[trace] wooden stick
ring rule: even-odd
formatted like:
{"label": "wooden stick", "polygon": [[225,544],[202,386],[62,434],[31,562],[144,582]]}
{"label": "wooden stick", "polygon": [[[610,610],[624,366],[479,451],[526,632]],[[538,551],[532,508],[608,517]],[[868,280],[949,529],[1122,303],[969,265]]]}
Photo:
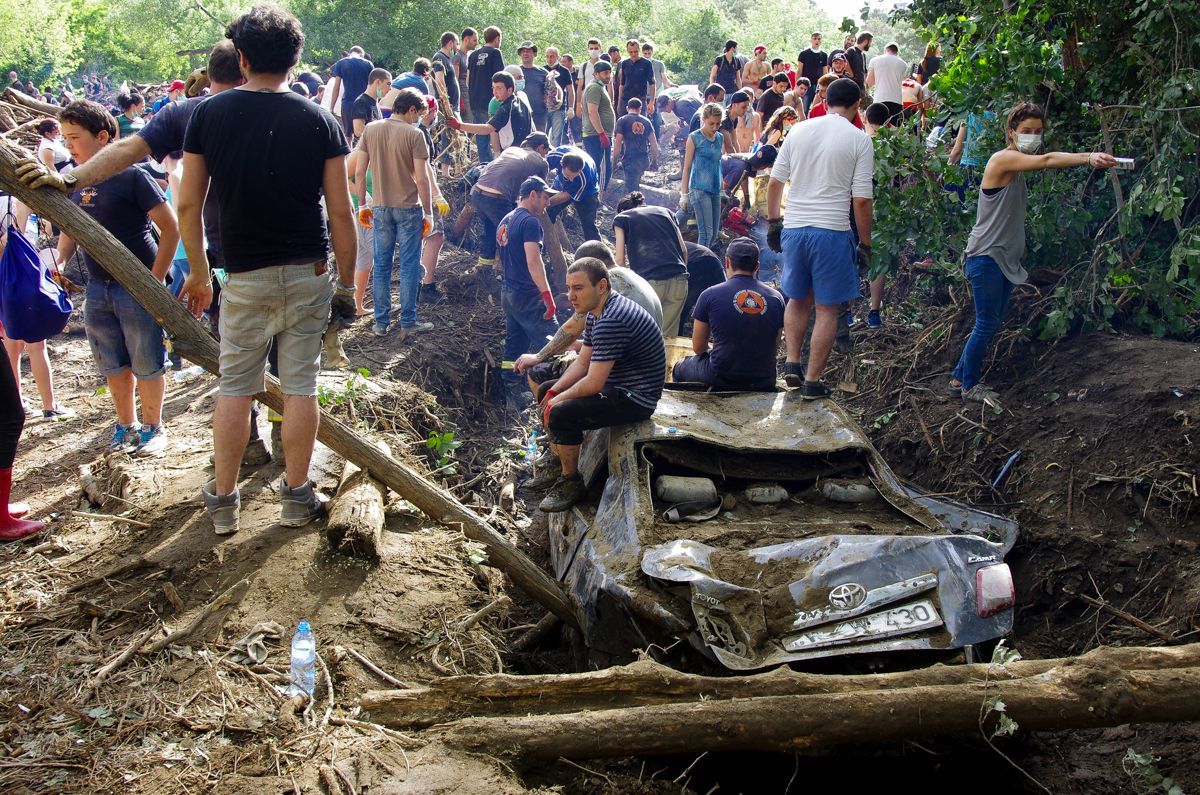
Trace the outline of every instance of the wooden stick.
{"label": "wooden stick", "polygon": [[559,619],[553,613],[548,613],[531,628],[515,640],[509,647],[511,652],[522,652],[527,651],[535,646],[560,625]]}
{"label": "wooden stick", "polygon": [[913,409],[915,416],[927,443],[935,457],[938,455],[938,450],[934,444],[932,437],[923,417],[919,407],[914,398],[909,393],[908,400]]}
{"label": "wooden stick", "polygon": [[156,633],[160,631],[158,626],[153,626],[141,634],[131,643],[114,659],[97,670],[89,684],[90,689],[95,690],[114,672],[120,668],[136,655],[139,648]]}
{"label": "wooden stick", "polygon": [[90,513],[76,510],[71,510],[66,513],[72,516],[83,518],[99,520],[104,520],[127,524],[143,528],[152,528],[151,524],[141,521],[116,515]]}
{"label": "wooden stick", "polygon": [[242,579],[221,593],[204,607],[187,625],[164,637],[160,638],[150,645],[144,653],[150,655],[161,651],[171,644],[176,643],[196,632],[205,621],[214,613],[226,606],[234,597],[236,592],[240,590],[244,591],[249,585],[249,579]]}
{"label": "wooden stick", "polygon": [[456,628],[458,632],[465,632],[493,613],[511,604],[511,599],[507,596],[501,596],[492,602],[470,616],[458,624]]}
{"label": "wooden stick", "polygon": [[413,686],[402,681],[384,671],[364,655],[351,647],[346,647],[347,652],[368,670],[390,684],[403,688],[411,688]]}
{"label": "wooden stick", "polygon": [[1123,620],[1132,625],[1169,643],[1173,641],[1172,637],[1165,632],[1149,624],[1143,620],[1103,600],[1094,598],[1083,594],[1077,594],[1083,601],[1096,608]]}

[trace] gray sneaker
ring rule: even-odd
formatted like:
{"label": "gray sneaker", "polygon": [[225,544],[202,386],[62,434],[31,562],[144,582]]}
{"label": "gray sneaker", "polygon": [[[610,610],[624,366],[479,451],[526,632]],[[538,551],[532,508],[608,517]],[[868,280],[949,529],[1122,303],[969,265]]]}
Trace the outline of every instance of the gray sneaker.
{"label": "gray sneaker", "polygon": [[999,408],[1001,405],[998,392],[981,382],[974,385],[970,390],[962,391],[962,396],[964,400],[982,403],[993,408]]}
{"label": "gray sneaker", "polygon": [[281,505],[281,515],[280,524],[287,527],[298,527],[306,525],[315,519],[325,516],[327,499],[316,491],[314,483],[310,480],[300,487],[294,488],[289,488],[286,483],[286,479],[281,479],[280,483]]}
{"label": "gray sneaker", "polygon": [[419,322],[411,326],[401,327],[398,341],[403,342],[414,334],[426,332],[432,330],[435,325],[431,322]]}
{"label": "gray sneaker", "polygon": [[372,325],[372,332],[374,336],[381,337],[386,336],[389,327],[385,324],[380,324],[376,323]]}
{"label": "gray sneaker", "polygon": [[239,531],[240,497],[239,491],[235,489],[233,493],[228,495],[216,495],[215,480],[209,480],[202,489],[202,494],[206,510],[213,524],[214,532],[218,535],[230,535]]}

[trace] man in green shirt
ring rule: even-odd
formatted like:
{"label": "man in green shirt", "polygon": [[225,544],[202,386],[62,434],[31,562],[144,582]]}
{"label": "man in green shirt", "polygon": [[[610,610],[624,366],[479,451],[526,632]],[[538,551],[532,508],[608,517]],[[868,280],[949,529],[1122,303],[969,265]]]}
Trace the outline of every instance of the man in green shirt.
{"label": "man in green shirt", "polygon": [[595,64],[595,79],[586,86],[583,95],[583,147],[599,168],[603,162],[601,181],[602,189],[607,189],[611,174],[611,138],[615,130],[616,118],[612,101],[608,88],[612,75],[612,65],[602,60]]}

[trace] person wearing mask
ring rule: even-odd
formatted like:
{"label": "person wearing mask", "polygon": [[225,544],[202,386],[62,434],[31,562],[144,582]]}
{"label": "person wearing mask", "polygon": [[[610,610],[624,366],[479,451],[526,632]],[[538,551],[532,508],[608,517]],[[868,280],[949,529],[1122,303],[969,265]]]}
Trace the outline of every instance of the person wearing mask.
{"label": "person wearing mask", "polygon": [[549,76],[547,70],[533,62],[540,49],[531,41],[524,41],[518,47],[517,52],[521,62],[520,67],[522,74],[520,90],[525,92],[531,109],[534,129],[547,132],[546,86]]}
{"label": "person wearing mask", "polygon": [[903,99],[901,85],[909,73],[908,64],[898,56],[898,45],[893,42],[885,45],[885,52],[871,60],[866,81],[867,86],[874,89],[874,102],[882,104],[888,109],[888,124],[895,125],[899,123],[903,107]]}
{"label": "person wearing mask", "polygon": [[[240,526],[239,466],[248,440],[253,396],[263,391],[269,349],[278,351],[279,378],[285,402],[281,439],[285,452],[285,474],[279,486],[282,526],[303,526],[324,514],[324,504],[308,474],[319,421],[317,388],[322,342],[332,310],[337,316],[354,314],[353,277],[358,248],[344,162],[349,151],[343,131],[332,114],[287,90],[287,78],[299,59],[304,37],[298,19],[277,6],[263,3],[234,20],[227,29],[247,82],[201,102],[193,111],[184,140],[184,171],[179,200],[181,227],[190,270],[179,299],[198,317],[212,301],[211,275],[200,217],[209,191],[216,194],[228,282],[222,289],[220,387],[213,419],[215,477],[200,490],[217,534],[235,533]],[[336,262],[336,280],[329,272],[330,237]]]}
{"label": "person wearing mask", "polygon": [[661,330],[650,315],[637,304],[612,290],[605,264],[593,258],[576,260],[567,270],[568,297],[575,312],[587,314],[578,358],[557,381],[543,392],[543,421],[554,451],[561,463],[561,474],[538,507],[546,513],[567,511],[584,496],[587,489],[577,469],[584,431],[650,419],[662,392],[666,360]]}
{"label": "person wearing mask", "polygon": [[574,117],[574,78],[569,68],[562,62],[558,48],[549,46],[546,51],[546,67],[549,79],[558,89],[550,88],[551,83],[547,82],[546,99],[547,115],[546,122],[549,139],[553,146],[566,145],[570,140],[568,124]]}
{"label": "person wearing mask", "polygon": [[810,106],[816,91],[815,87],[819,78],[829,71],[829,54],[822,49],[823,35],[819,32],[813,32],[810,39],[810,47],[799,54],[797,60],[801,67],[800,76],[809,79],[809,88],[803,98],[804,106],[806,113]]}
{"label": "person wearing mask", "polygon": [[153,113],[157,114],[161,109],[171,102],[177,101],[183,98],[186,86],[184,82],[180,80],[174,80],[169,86],[167,94],[155,101],[152,107]]}
{"label": "person wearing mask", "polygon": [[642,177],[647,168],[657,167],[659,152],[658,144],[652,122],[642,114],[642,101],[634,97],[627,102],[627,113],[616,121],[613,156],[613,166],[622,165],[626,191],[630,193],[640,191]]}
{"label": "person wearing mask", "polygon": [[546,157],[549,152],[548,140],[544,133],[534,132],[527,136],[521,146],[509,148],[484,167],[471,191],[469,199],[472,209],[482,222],[482,233],[479,239],[479,251],[478,268],[498,268],[496,232],[499,222],[515,207],[520,187],[528,177],[537,176],[545,180],[549,173]]}
{"label": "person wearing mask", "polygon": [[709,84],[716,83],[722,86],[726,93],[732,93],[738,91],[742,83],[741,77],[746,60],[737,53],[738,43],[732,39],[725,42],[723,54],[717,57],[710,71]]}
{"label": "person wearing mask", "polygon": [[723,134],[719,130],[725,117],[724,109],[717,103],[708,103],[699,112],[701,119],[700,129],[690,134],[687,140],[681,176],[680,201],[680,211],[685,212],[690,208],[696,219],[699,245],[711,247],[718,234],[720,222],[720,197],[722,185],[721,157],[725,147]]}
{"label": "person wearing mask", "polygon": [[873,34],[867,31],[862,31],[855,37],[855,45],[847,49],[845,53],[847,64],[852,72],[850,76],[859,87],[861,96],[866,98],[867,55],[873,41]]}
{"label": "person wearing mask", "polygon": [[[785,318],[787,353],[784,376],[787,385],[800,388],[804,400],[828,397],[832,392],[820,379],[834,341],[843,304],[859,296],[859,268],[869,265],[871,235],[874,155],[870,138],[850,124],[857,115],[860,92],[853,80],[837,79],[826,90],[827,116],[811,119],[792,130],[779,149],[768,186],[768,244],[773,251],[784,254],[781,287],[788,300]],[[809,315],[815,305],[817,314],[810,344],[807,372],[800,364]],[[857,251],[850,234],[850,216],[852,204],[859,238]],[[785,216],[780,212],[785,184],[789,185]]]}
{"label": "person wearing mask", "polygon": [[[476,49],[470,53],[468,65],[469,97],[470,120],[477,128],[487,125],[492,115],[488,111],[489,102],[494,96],[493,77],[504,70],[505,65],[502,53],[499,48],[502,41],[502,32],[498,27],[490,26],[483,31],[484,46]],[[500,150],[493,151],[493,139],[490,131],[481,130],[475,134],[480,164],[489,163]],[[511,88],[515,91],[515,83]],[[447,119],[448,125],[452,121]]]}
{"label": "person wearing mask", "polygon": [[555,193],[549,201],[548,218],[553,224],[570,204],[575,206],[585,240],[600,240],[600,235],[595,223],[600,201],[599,177],[595,162],[585,151],[569,146],[555,148],[547,157],[548,168],[558,171],[553,184]]}
{"label": "person wearing mask", "polygon": [[1009,112],[1005,130],[1007,147],[989,157],[981,180],[977,218],[964,251],[964,272],[971,286],[976,317],[973,328],[950,380],[949,389],[963,399],[999,406],[999,395],[982,381],[982,366],[992,339],[998,331],[1014,285],[1026,283],[1028,274],[1022,263],[1026,246],[1025,229],[1028,191],[1024,174],[1035,171],[1082,166],[1106,170],[1117,165],[1115,158],[1104,152],[1067,153],[1063,152],[1037,153],[1042,148],[1045,125],[1045,111],[1033,102],[1023,101]]}
{"label": "person wearing mask", "polygon": [[639,192],[627,194],[618,204],[613,224],[615,240],[615,260],[618,267],[628,267],[647,281],[659,299],[662,309],[662,328],[664,337],[674,336],[678,333],[683,308],[688,295],[687,253],[682,235],[671,213],[663,207],[645,205],[645,197]]}
{"label": "person wearing mask", "polygon": [[361,137],[366,126],[370,123],[382,119],[379,103],[382,98],[389,92],[392,80],[392,74],[386,69],[376,68],[370,72],[366,89],[353,103],[350,110],[350,117],[352,128],[351,144],[356,144]]}
{"label": "person wearing mask", "polygon": [[330,108],[339,109],[338,114],[342,121],[344,135],[349,139],[353,136],[350,111],[355,100],[365,91],[371,71],[375,68],[373,63],[366,58],[362,47],[354,44],[347,52],[346,56],[335,62],[331,70],[332,82]]}
{"label": "person wearing mask", "polygon": [[606,189],[611,176],[611,138],[615,131],[616,119],[611,97],[608,89],[612,76],[612,66],[608,62],[600,60],[594,66],[594,80],[584,89],[583,98],[584,115],[582,146],[597,166],[601,168],[602,187]]}
{"label": "person wearing mask", "polygon": [[724,261],[726,280],[703,291],[696,302],[693,314],[692,342],[694,354],[676,363],[672,375],[675,382],[700,382],[722,391],[774,391],[776,378],[776,358],[784,324],[785,302],[781,293],[757,279],[759,255],[758,245],[748,237],[740,237],[730,242]]}
{"label": "person wearing mask", "polygon": [[121,112],[117,118],[119,138],[125,138],[129,137],[145,126],[145,120],[141,117],[145,111],[145,101],[137,92],[127,94],[121,94],[116,98],[117,106]]}

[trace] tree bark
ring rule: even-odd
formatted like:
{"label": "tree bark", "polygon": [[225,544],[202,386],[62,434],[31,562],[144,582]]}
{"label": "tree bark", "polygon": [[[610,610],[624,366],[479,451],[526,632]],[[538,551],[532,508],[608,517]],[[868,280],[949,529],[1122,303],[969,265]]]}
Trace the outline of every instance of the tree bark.
{"label": "tree bark", "polygon": [[493,718],[610,710],[705,701],[900,690],[919,687],[972,685],[985,681],[1007,681],[1040,675],[1061,666],[1103,664],[1126,670],[1165,670],[1200,667],[1200,644],[1175,648],[1099,649],[1075,660],[1023,660],[1003,666],[985,664],[937,666],[910,671],[871,675],[821,675],[797,672],[785,667],[752,676],[714,677],[686,674],[651,661],[578,674],[519,676],[515,675],[461,676],[438,678],[426,686],[404,690],[368,690],[359,701],[375,722],[401,729],[420,728],[481,714]]}
{"label": "tree bark", "polygon": [[1200,667],[1125,671],[1098,654],[1090,659],[1066,660],[1040,674],[1009,680],[994,679],[890,689],[722,699],[545,715],[468,718],[431,729],[427,736],[466,751],[529,761],[560,758],[601,758],[745,751],[793,753],[848,743],[885,742],[951,734],[970,735],[980,732],[980,720],[989,731],[999,717],[986,706],[995,699],[1005,702],[1005,713],[1022,730],[1108,727],[1130,723],[1194,721],[1200,719]]}
{"label": "tree bark", "polygon": [[[330,506],[326,532],[331,547],[344,554],[376,561],[381,560],[382,532],[385,519],[384,510],[387,488],[369,473],[347,459],[338,491]],[[374,445],[385,454],[389,453],[386,445],[381,440]]]}
{"label": "tree bark", "polygon": [[53,118],[58,118],[62,108],[31,97],[10,87],[4,89],[1,95],[5,100],[16,105],[21,105],[36,113]]}
{"label": "tree bark", "polygon": [[[126,248],[66,196],[48,187],[33,192],[14,176],[18,156],[10,146],[0,141],[0,188],[6,189],[42,217],[52,221],[101,263],[162,326],[177,353],[213,373],[219,373],[219,351],[217,341]],[[449,493],[414,470],[373,447],[344,424],[322,410],[317,438],[333,451],[370,472],[434,520],[460,529],[467,537],[486,546],[489,564],[502,570],[513,580],[514,584],[573,627],[579,627],[573,606],[560,586],[508,540]],[[267,391],[255,397],[281,414],[285,406],[277,379],[267,376]]]}

